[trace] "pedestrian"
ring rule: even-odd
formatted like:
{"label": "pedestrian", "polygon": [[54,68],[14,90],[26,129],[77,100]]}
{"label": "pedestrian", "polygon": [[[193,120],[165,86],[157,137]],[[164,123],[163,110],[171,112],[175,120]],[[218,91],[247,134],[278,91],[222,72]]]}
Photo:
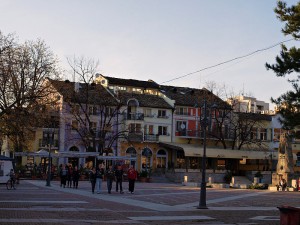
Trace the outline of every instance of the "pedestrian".
{"label": "pedestrian", "polygon": [[130,165],[130,169],[129,167],[127,174],[128,175],[129,187],[129,192],[132,194],[134,194],[135,182],[137,178],[137,171],[134,169],[133,165]]}
{"label": "pedestrian", "polygon": [[108,193],[111,194],[111,191],[113,182],[115,175],[114,171],[111,165],[110,165],[108,169],[106,170],[105,174],[107,181],[107,185]]}
{"label": "pedestrian", "polygon": [[96,171],[96,182],[97,194],[100,194],[101,192],[102,180],[104,177],[104,168],[103,164],[99,164],[98,167],[98,169]]}
{"label": "pedestrian", "polygon": [[91,173],[90,171],[89,177],[92,187],[92,193],[94,194],[95,187],[96,183],[96,171],[95,167],[93,167]]}
{"label": "pedestrian", "polygon": [[79,171],[77,166],[75,166],[73,172],[72,176],[73,182],[73,188],[77,188],[76,189],[78,188],[78,183],[80,175],[80,171]]}
{"label": "pedestrian", "polygon": [[116,186],[116,192],[118,192],[118,188],[120,187],[120,194],[121,194],[125,193],[123,191],[122,185],[123,177],[123,170],[121,166],[122,165],[118,165],[116,170],[115,170]]}
{"label": "pedestrian", "polygon": [[73,169],[71,164],[70,163],[68,167],[67,170],[68,168],[67,179],[67,187],[71,188],[72,186],[72,177]]}
{"label": "pedestrian", "polygon": [[60,171],[61,184],[60,186],[65,188],[66,184],[67,177],[68,171],[65,165],[63,164]]}

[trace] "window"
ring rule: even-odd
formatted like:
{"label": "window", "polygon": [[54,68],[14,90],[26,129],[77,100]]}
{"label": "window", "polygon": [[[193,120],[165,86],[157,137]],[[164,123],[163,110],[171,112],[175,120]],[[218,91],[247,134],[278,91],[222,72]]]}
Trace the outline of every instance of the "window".
{"label": "window", "polygon": [[133,88],[132,91],[138,93],[142,93],[142,89],[138,88]]}
{"label": "window", "polygon": [[299,152],[295,155],[297,155],[296,166],[299,167],[300,167],[300,152]]}
{"label": "window", "polygon": [[105,107],[104,111],[105,117],[109,117],[114,115],[113,114],[115,109],[111,107]]}
{"label": "window", "polygon": [[95,106],[90,106],[89,109],[89,115],[97,115],[97,107]]}
{"label": "window", "polygon": [[158,117],[161,118],[166,118],[167,117],[166,114],[166,110],[158,110]]}
{"label": "window", "polygon": [[260,140],[267,140],[267,129],[265,129],[261,128],[260,131]]}
{"label": "window", "polygon": [[179,115],[188,115],[188,108],[182,107],[176,107],[176,114]]}
{"label": "window", "polygon": [[251,131],[250,135],[250,139],[255,140],[257,139],[257,129],[256,128],[252,128]]}
{"label": "window", "polygon": [[121,91],[126,91],[128,89],[125,87],[120,86],[117,88]]}
{"label": "window", "polygon": [[146,147],[146,149],[145,147],[142,151],[142,156],[141,161],[143,170],[144,169],[150,169],[152,165],[152,153],[151,149],[150,149]]}
{"label": "window", "polygon": [[161,135],[168,135],[167,132],[167,126],[158,126],[158,134]]}
{"label": "window", "polygon": [[74,130],[78,130],[79,125],[78,127],[78,121],[74,120],[72,122],[71,129]]}
{"label": "window", "polygon": [[176,131],[185,131],[187,127],[187,122],[185,121],[177,121],[176,124]]}
{"label": "window", "polygon": [[130,124],[129,125],[129,132],[132,133],[141,133],[142,132],[141,129],[141,124],[138,124],[132,123]]}
{"label": "window", "polygon": [[145,124],[144,129],[145,134],[149,134],[152,135],[154,134],[154,126],[152,125],[146,125]]}
{"label": "window", "polygon": [[184,152],[183,150],[179,150],[178,152],[177,150],[176,157],[176,168],[185,168],[185,157]]}
{"label": "window", "polygon": [[97,129],[97,123],[95,122],[90,122],[89,126],[90,130],[91,128],[95,133]]}
{"label": "window", "polygon": [[153,117],[152,114],[152,113],[151,109],[144,109],[144,117]]}
{"label": "window", "polygon": [[166,151],[161,149],[161,151],[160,149],[157,153],[157,168],[166,168],[167,162]]}

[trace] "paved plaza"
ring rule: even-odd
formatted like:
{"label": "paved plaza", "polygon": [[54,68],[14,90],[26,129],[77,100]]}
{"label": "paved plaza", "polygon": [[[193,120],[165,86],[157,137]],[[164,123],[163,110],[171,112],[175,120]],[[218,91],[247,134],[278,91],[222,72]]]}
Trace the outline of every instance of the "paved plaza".
{"label": "paved plaza", "polygon": [[0,224],[98,224],[207,224],[211,225],[218,224],[226,225],[233,224],[252,224],[279,224],[280,213],[277,207],[283,205],[287,205],[296,207],[300,207],[300,193],[296,192],[271,192],[267,190],[221,189],[207,188],[207,203],[208,209],[197,209],[199,202],[200,191],[198,187],[189,187],[178,184],[170,183],[136,183],[136,189],[134,194],[127,194],[128,184],[126,181],[123,185],[125,194],[117,193],[113,191],[112,194],[108,194],[106,188],[106,183],[103,181],[101,194],[92,194],[91,189],[91,184],[87,181],[80,181],[78,189],[60,187],[59,181],[51,181],[51,187],[47,187],[45,181],[41,180],[22,180],[15,190],[6,190],[5,184],[0,186]]}

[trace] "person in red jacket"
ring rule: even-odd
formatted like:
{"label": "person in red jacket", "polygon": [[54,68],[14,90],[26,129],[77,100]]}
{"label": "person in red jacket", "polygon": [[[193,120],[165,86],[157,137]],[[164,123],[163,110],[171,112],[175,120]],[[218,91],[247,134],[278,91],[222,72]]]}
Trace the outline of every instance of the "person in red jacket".
{"label": "person in red jacket", "polygon": [[137,178],[137,172],[134,168],[133,165],[130,165],[130,169],[129,167],[127,174],[128,175],[129,187],[129,192],[132,194],[134,194],[135,181]]}

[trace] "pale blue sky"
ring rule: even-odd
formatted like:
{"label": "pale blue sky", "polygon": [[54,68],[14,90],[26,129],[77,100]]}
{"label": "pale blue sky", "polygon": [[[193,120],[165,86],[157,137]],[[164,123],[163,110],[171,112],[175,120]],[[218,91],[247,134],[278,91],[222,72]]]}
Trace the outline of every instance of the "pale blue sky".
{"label": "pale blue sky", "polygon": [[[236,92],[243,90],[247,93],[251,92],[256,98],[269,102],[270,96],[277,97],[291,87],[283,78],[277,78],[274,73],[265,69],[265,62],[273,62],[280,50],[279,46],[244,59],[236,61],[180,79],[168,83],[164,82],[181,76],[270,46],[291,37],[284,37],[280,30],[283,25],[276,17],[273,10],[276,5],[276,0],[252,0],[248,1],[236,0],[108,0],[51,0],[47,1],[35,0],[0,0],[0,30],[5,34],[15,32],[20,41],[29,40],[43,39],[46,43],[59,58],[62,65],[66,67],[66,57],[83,56],[100,61],[99,72],[108,76],[145,80],[151,79],[159,83],[170,85],[185,86],[202,88],[207,81],[215,81],[220,84],[225,84],[228,89],[232,89]],[[287,45],[295,45],[299,47],[299,43],[292,41]],[[288,4],[294,4],[299,0],[289,0]]]}

